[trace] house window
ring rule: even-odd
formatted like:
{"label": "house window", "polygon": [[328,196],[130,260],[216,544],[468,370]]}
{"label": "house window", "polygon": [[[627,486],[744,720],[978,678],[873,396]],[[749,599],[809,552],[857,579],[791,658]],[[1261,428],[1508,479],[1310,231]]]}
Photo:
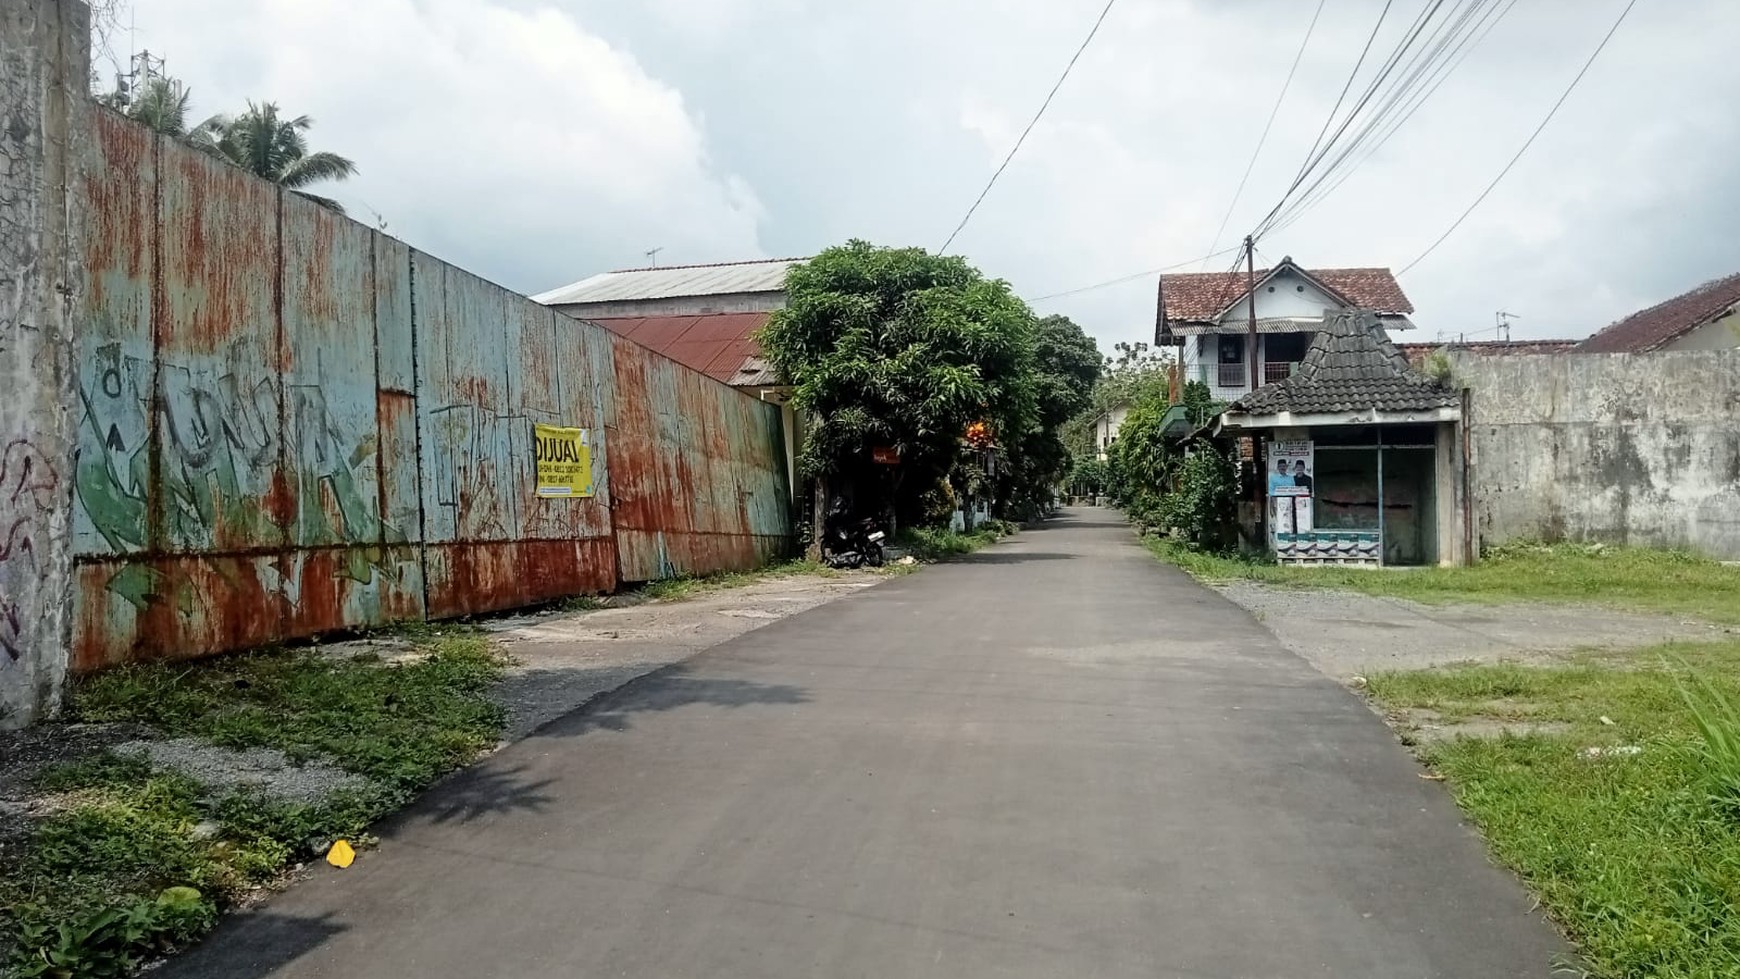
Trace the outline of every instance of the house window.
{"label": "house window", "polygon": [[1247,375],[1244,367],[1246,346],[1244,336],[1222,335],[1218,337],[1218,386],[1225,388],[1234,388],[1243,387],[1247,382]]}
{"label": "house window", "polygon": [[1312,333],[1284,333],[1264,335],[1264,382],[1270,383],[1283,379],[1293,373],[1308,348]]}

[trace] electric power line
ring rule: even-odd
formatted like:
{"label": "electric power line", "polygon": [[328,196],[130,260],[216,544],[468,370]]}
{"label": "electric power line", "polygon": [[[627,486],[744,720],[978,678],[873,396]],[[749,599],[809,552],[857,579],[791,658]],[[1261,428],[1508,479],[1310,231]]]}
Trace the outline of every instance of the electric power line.
{"label": "electric power line", "polygon": [[1020,135],[1011,149],[959,223],[938,251],[938,255],[945,254],[955,238],[962,231],[1001,175],[1008,166],[1028,136],[1041,118],[1080,57],[1094,38],[1117,0],[1108,0],[1086,37],[1070,59],[1059,78],[1045,98],[1035,115]]}
{"label": "electric power line", "polygon": [[1179,269],[1236,252],[1242,254],[1243,244],[1171,265],[1137,272],[1085,286],[1042,296],[1027,300],[1031,304],[1092,291]]}
{"label": "electric power line", "polygon": [[[1344,168],[1327,183],[1315,182],[1300,199],[1283,209],[1265,233],[1275,233],[1292,225],[1306,212],[1332,194],[1402,128],[1496,27],[1516,4],[1517,0],[1499,0],[1498,5],[1491,7],[1465,31],[1456,37],[1457,26],[1434,50],[1433,55],[1445,50],[1449,51],[1434,64],[1424,63],[1410,77],[1424,77],[1424,84],[1413,91],[1391,96],[1380,111],[1377,134],[1367,145],[1352,146],[1331,164],[1333,170],[1353,151],[1360,150],[1358,158]],[[1399,105],[1393,120],[1386,123],[1381,122],[1381,116]],[[1458,26],[1482,4],[1478,3],[1459,19]]]}
{"label": "electric power line", "polygon": [[1450,226],[1421,254],[1401,269],[1398,275],[1405,274],[1431,254],[1441,243],[1447,239],[1484,200],[1520,159],[1551,121],[1610,41],[1636,4],[1637,0],[1629,0],[1613,24],[1538,126],[1498,174]]}
{"label": "electric power line", "polygon": [[1327,0],[1319,0],[1279,94],[1272,108],[1252,155],[1241,177],[1234,195],[1211,242],[1210,251],[1212,255],[1246,186],[1248,179],[1261,152],[1300,63]]}
{"label": "electric power line", "polygon": [[1259,224],[1268,221],[1305,177],[1313,155],[1317,150],[1340,108],[1377,36],[1394,0],[1387,0],[1361,52],[1349,77],[1306,156],[1306,160],[1302,165],[1293,182],[1284,193],[1281,200]]}

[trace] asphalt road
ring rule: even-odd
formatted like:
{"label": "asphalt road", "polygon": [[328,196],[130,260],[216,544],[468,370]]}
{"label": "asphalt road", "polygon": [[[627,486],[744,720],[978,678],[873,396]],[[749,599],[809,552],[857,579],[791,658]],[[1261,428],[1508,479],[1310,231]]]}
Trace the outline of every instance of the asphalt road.
{"label": "asphalt road", "polygon": [[159,976],[474,979],[812,977],[1206,977],[1547,978],[1563,946],[1514,880],[1491,865],[1442,788],[1426,781],[1378,717],[1283,647],[1244,611],[1143,553],[1114,513],[1081,509],[969,559],[928,569],[768,626],[633,683],[553,723],[436,790],[383,832],[383,843],[346,871],[325,870],[257,911],[237,917]]}

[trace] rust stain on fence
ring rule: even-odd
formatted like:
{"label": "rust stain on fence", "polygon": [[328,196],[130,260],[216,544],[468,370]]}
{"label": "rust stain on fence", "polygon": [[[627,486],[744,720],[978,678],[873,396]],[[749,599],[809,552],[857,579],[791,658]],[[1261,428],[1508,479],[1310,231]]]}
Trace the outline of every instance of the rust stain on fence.
{"label": "rust stain on fence", "polygon": [[[136,659],[196,656],[392,621],[491,611],[613,589],[621,582],[752,566],[785,552],[792,541],[778,411],[600,329],[565,317],[101,109],[91,113],[92,145],[81,187],[89,221],[84,255],[92,283],[77,355],[81,418],[73,527],[76,567],[74,666],[82,672]],[[536,496],[531,427],[542,422],[591,431],[594,497],[550,500]]]}

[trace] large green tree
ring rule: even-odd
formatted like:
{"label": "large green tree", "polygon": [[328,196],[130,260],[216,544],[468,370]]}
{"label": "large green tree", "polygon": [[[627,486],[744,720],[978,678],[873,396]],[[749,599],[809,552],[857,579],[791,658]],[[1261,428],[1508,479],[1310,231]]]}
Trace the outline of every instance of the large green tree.
{"label": "large green tree", "polygon": [[[1001,445],[1038,426],[1034,316],[1004,281],[988,279],[960,257],[938,256],[917,248],[885,248],[856,240],[824,251],[787,274],[787,305],[774,314],[758,338],[766,357],[794,386],[794,404],[814,417],[800,462],[806,475],[825,478],[836,489],[851,486],[861,498],[867,494],[892,507],[903,525],[921,516],[923,496],[962,460],[962,436],[971,422],[985,421]],[[884,445],[900,452],[899,466],[875,465],[871,451]]]}
{"label": "large green tree", "polygon": [[1034,386],[1036,423],[1006,439],[1005,464],[998,482],[998,496],[1008,516],[1027,518],[1041,513],[1054,489],[1069,476],[1072,453],[1062,437],[1062,426],[1088,406],[1103,363],[1097,345],[1068,317],[1052,314],[1037,321],[1035,331]]}
{"label": "large green tree", "polygon": [[312,120],[305,115],[288,118],[282,115],[274,102],[256,103],[249,101],[246,112],[233,116],[215,116],[199,126],[191,136],[191,140],[244,169],[341,213],[344,209],[336,200],[308,192],[307,187],[325,181],[341,181],[357,173],[354,162],[329,151],[310,152],[305,134],[312,126]]}

